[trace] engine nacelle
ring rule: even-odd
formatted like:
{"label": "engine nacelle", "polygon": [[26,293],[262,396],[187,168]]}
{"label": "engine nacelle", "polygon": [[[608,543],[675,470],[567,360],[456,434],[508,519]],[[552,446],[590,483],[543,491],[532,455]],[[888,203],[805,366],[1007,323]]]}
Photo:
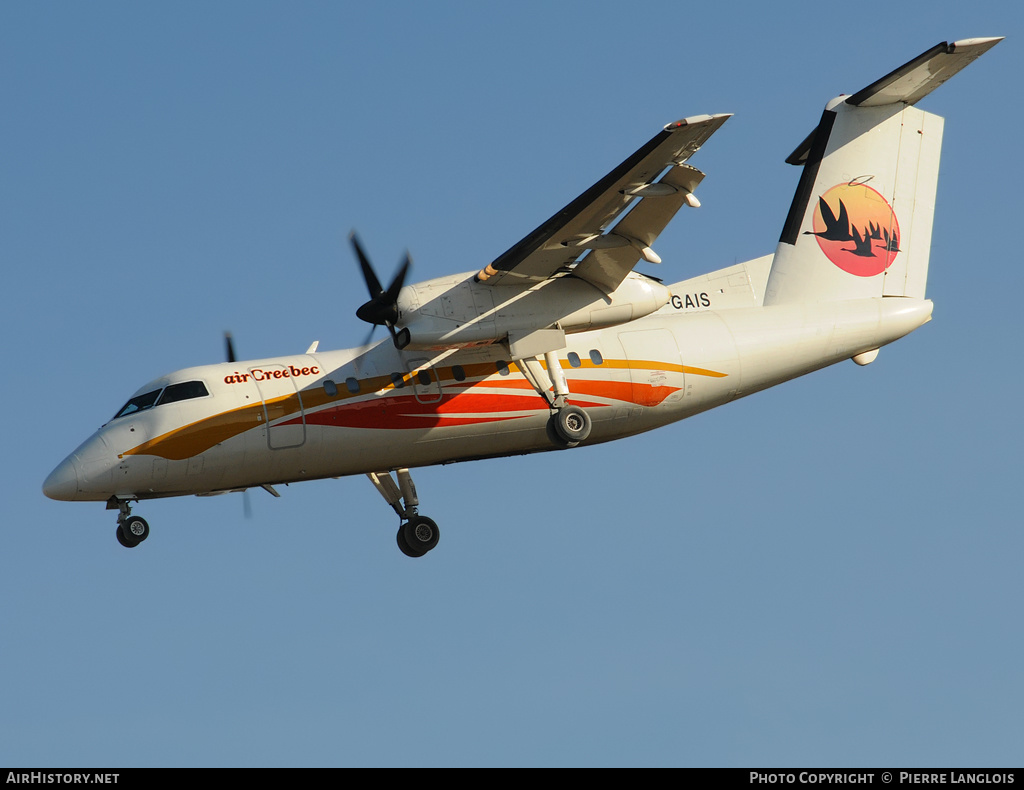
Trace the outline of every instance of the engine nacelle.
{"label": "engine nacelle", "polygon": [[492,286],[474,281],[473,273],[427,281],[403,288],[398,298],[400,338],[406,348],[431,349],[484,345],[508,339],[510,333],[518,335],[548,328],[557,328],[568,334],[623,324],[653,313],[668,303],[671,293],[661,283],[631,272],[612,294],[606,294],[592,284],[568,275],[518,287],[504,285]]}

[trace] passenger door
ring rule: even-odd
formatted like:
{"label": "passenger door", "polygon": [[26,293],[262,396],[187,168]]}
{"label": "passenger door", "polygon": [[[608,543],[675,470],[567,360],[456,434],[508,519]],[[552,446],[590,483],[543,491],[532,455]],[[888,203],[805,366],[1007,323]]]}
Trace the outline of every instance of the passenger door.
{"label": "passenger door", "polygon": [[306,436],[305,414],[299,389],[286,366],[278,364],[267,364],[249,371],[256,384],[262,401],[267,430],[268,446],[272,449],[281,449],[297,447],[304,444]]}

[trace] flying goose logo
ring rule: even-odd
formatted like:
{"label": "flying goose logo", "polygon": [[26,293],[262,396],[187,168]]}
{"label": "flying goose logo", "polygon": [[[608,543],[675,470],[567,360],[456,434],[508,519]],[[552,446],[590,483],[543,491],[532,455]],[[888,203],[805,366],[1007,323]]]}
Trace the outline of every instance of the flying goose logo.
{"label": "flying goose logo", "polygon": [[895,213],[890,205],[880,193],[865,183],[870,177],[862,177],[834,186],[819,197],[813,214],[811,231],[805,231],[803,235],[814,235],[823,253],[834,265],[853,275],[867,277],[878,275],[889,267],[899,252],[900,231]]}

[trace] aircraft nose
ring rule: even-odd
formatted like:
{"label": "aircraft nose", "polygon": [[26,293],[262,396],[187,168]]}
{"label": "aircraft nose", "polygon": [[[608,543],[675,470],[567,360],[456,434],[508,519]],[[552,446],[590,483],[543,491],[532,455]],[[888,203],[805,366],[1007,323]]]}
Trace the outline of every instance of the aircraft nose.
{"label": "aircraft nose", "polygon": [[56,500],[73,501],[78,493],[78,476],[75,462],[73,457],[68,457],[52,471],[43,483],[43,494],[49,498]]}

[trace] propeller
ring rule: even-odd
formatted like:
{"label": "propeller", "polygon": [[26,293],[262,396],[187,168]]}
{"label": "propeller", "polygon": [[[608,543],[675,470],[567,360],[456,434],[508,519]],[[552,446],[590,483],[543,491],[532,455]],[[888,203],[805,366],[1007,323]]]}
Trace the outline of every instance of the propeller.
{"label": "propeller", "polygon": [[[234,347],[232,333],[225,330],[224,335],[226,359],[228,363],[235,363],[237,359]],[[252,509],[248,489],[242,490],[243,502],[243,514],[245,519],[248,520],[252,518]]]}
{"label": "propeller", "polygon": [[396,347],[402,349],[408,342],[407,333],[396,332],[395,325],[399,319],[398,298],[411,264],[411,258],[407,252],[397,273],[386,290],[382,286],[354,231],[349,235],[371,298],[357,309],[356,314],[358,318],[375,326],[382,325],[386,326],[391,334]]}

